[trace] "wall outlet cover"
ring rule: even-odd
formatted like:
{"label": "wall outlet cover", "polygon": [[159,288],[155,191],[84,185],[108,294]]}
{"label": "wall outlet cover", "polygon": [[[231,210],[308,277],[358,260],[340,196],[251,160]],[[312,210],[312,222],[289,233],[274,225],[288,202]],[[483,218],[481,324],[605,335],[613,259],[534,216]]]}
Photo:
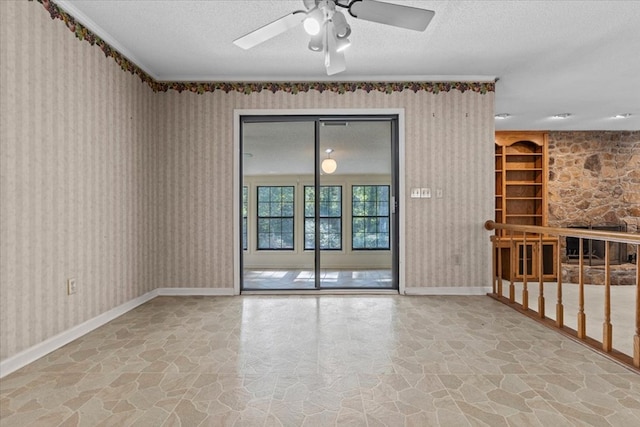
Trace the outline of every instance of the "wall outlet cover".
{"label": "wall outlet cover", "polygon": [[77,282],[75,278],[69,278],[67,282],[67,289],[68,295],[71,295],[76,293],[77,291]]}
{"label": "wall outlet cover", "polygon": [[421,197],[424,198],[431,198],[431,189],[429,188],[421,188]]}
{"label": "wall outlet cover", "polygon": [[410,193],[410,197],[413,198],[420,198],[421,196],[421,189],[419,188],[411,188]]}

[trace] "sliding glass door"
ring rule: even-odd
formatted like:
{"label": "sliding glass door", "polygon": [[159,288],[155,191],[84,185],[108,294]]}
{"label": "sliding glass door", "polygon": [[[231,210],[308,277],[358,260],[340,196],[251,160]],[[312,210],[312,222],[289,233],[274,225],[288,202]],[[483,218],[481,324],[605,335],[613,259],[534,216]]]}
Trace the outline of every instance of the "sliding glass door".
{"label": "sliding glass door", "polygon": [[397,289],[397,228],[395,195],[397,191],[396,167],[397,161],[397,118],[392,116],[341,116],[337,117],[297,116],[246,116],[241,118],[242,222],[241,232],[242,248],[241,290],[366,289]]}

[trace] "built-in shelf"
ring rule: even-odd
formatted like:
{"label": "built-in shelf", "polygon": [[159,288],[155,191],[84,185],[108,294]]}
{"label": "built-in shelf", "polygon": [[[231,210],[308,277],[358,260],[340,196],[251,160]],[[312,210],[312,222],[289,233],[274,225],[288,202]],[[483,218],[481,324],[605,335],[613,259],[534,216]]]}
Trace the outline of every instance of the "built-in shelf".
{"label": "built-in shelf", "polygon": [[[543,132],[498,131],[495,140],[495,207],[494,211],[495,221],[509,224],[547,226],[547,178],[548,174],[547,145],[547,135]],[[522,233],[497,232],[497,234],[505,238],[497,249],[503,252],[502,277],[507,279],[512,278],[523,280],[522,260],[517,257],[517,251],[522,255],[522,244],[524,240]],[[557,271],[554,260],[557,247],[556,243],[544,241],[542,253],[538,253],[537,243],[530,243],[527,238],[527,249],[530,253],[527,257],[527,263],[531,262],[537,257],[542,257],[545,261],[544,278],[549,279],[556,278]],[[538,273],[527,268],[527,277],[533,280]],[[512,249],[513,240],[518,247],[518,251]],[[537,238],[531,234],[532,239]]]}

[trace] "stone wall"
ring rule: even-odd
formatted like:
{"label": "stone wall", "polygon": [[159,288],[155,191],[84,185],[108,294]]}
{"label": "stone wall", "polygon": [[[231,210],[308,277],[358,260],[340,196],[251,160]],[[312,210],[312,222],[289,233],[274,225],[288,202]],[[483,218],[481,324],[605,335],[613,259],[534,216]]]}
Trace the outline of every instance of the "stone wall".
{"label": "stone wall", "polygon": [[574,131],[572,132],[549,132],[549,165],[548,202],[549,212],[548,225],[562,227],[579,224],[615,224],[626,223],[630,232],[640,231],[640,131],[626,132],[604,131]]}
{"label": "stone wall", "polygon": [[[626,224],[628,232],[640,232],[640,131],[559,131],[549,133],[548,225],[554,227],[564,227],[578,225]],[[626,252],[630,255],[637,251],[629,244]]]}

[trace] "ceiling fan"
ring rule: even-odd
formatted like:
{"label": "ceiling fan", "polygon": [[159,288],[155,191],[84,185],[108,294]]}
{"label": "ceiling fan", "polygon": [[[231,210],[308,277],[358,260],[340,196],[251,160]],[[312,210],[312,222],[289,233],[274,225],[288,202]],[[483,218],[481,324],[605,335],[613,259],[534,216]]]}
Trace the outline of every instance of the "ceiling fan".
{"label": "ceiling fan", "polygon": [[249,49],[286,31],[302,23],[305,30],[311,37],[308,47],[312,51],[323,52],[327,75],[332,75],[346,70],[344,51],[350,44],[348,37],[351,33],[351,29],[343,13],[338,8],[346,9],[353,18],[419,31],[424,31],[434,15],[434,11],[373,0],[303,0],[306,10],[297,10],[247,34],[237,39],[233,43],[244,49]]}

